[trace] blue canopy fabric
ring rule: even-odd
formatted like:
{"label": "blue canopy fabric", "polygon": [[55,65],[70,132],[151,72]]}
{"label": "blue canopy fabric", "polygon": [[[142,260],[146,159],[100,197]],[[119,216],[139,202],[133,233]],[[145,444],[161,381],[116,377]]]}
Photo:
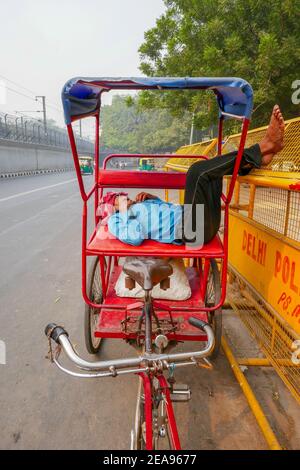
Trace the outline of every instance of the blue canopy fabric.
{"label": "blue canopy fabric", "polygon": [[70,124],[74,119],[86,117],[95,114],[99,111],[101,104],[101,93],[105,91],[116,90],[182,90],[186,89],[195,90],[212,90],[216,96],[220,111],[226,113],[241,117],[251,118],[253,107],[253,91],[251,85],[246,81],[240,78],[202,77],[197,78],[161,77],[153,77],[107,78],[103,77],[95,78],[96,77],[84,78],[77,77],[68,81],[63,88],[62,93],[62,100],[66,124]]}

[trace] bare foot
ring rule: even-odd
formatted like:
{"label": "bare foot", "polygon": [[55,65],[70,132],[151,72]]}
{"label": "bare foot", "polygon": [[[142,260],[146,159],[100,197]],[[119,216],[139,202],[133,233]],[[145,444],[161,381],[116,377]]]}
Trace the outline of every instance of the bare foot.
{"label": "bare foot", "polygon": [[265,136],[260,143],[261,152],[263,156],[262,161],[262,165],[265,166],[269,164],[272,160],[275,154],[281,151],[284,147],[284,140],[285,124],[284,119],[279,106],[275,104],[272,114],[271,118],[270,123]]}

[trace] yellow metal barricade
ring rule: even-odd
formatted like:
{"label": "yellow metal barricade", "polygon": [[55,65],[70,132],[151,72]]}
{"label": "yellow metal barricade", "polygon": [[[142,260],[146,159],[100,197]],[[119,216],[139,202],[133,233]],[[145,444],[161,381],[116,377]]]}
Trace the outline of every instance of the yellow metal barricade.
{"label": "yellow metal barricade", "polygon": [[[285,147],[281,152],[277,154],[269,165],[263,169],[253,170],[253,174],[259,176],[259,175],[270,176],[275,174],[279,177],[291,177],[291,173],[294,173],[299,176],[300,168],[300,147],[299,143],[300,139],[300,118],[296,118],[291,120],[286,121],[285,138]],[[246,148],[259,142],[266,132],[267,126],[249,131],[246,142]],[[240,138],[240,134],[229,136],[223,147],[223,153],[227,153],[238,149]]]}
{"label": "yellow metal barricade", "polygon": [[[253,175],[239,178],[235,191],[233,204],[230,213],[229,261],[234,281],[235,289],[229,289],[228,301],[241,318],[261,346],[269,363],[274,367],[293,395],[300,403],[300,368],[298,364],[300,356],[300,192],[291,189],[298,180],[274,177],[274,172],[272,177]],[[238,294],[236,298],[234,292]]]}
{"label": "yellow metal barricade", "polygon": [[[196,144],[184,146],[179,148],[176,152],[176,154],[185,155],[193,155],[206,156],[210,158],[216,155],[217,149],[217,139],[213,139],[201,142]],[[174,171],[186,172],[187,170],[196,159],[186,158],[172,158],[166,163],[165,167]]]}

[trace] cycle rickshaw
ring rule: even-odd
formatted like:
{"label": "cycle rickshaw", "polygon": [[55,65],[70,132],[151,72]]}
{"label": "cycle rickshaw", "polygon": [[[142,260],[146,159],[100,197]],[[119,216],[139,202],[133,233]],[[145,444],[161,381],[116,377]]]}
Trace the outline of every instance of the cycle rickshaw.
{"label": "cycle rickshaw", "polygon": [[[253,90],[247,82],[238,78],[75,78],[67,82],[62,91],[62,99],[66,123],[83,205],[82,222],[82,294],[86,305],[85,314],[85,335],[87,348],[90,354],[98,353],[103,338],[124,339],[139,351],[135,357],[93,362],[82,359],[74,349],[64,328],[53,324],[47,326],[45,332],[48,337],[53,361],[63,371],[75,377],[88,378],[115,377],[126,374],[135,374],[140,378],[135,422],[131,435],[131,449],[157,449],[164,438],[172,449],[180,449],[180,442],[173,409],[172,402],[190,398],[188,388],[178,389],[174,383],[174,372],[177,368],[197,364],[217,355],[220,347],[222,324],[222,306],[225,300],[228,256],[228,222],[229,206],[243,153],[253,105]],[[141,246],[127,245],[115,238],[99,236],[98,231],[107,229],[99,226],[97,210],[100,199],[107,188],[119,188],[184,189],[186,176],[182,173],[159,171],[132,171],[107,169],[107,163],[113,158],[177,158],[181,155],[139,155],[113,154],[106,157],[100,169],[99,162],[99,136],[101,95],[111,90],[213,90],[219,106],[218,154],[222,153],[223,120],[233,118],[241,121],[242,133],[234,171],[226,194],[222,194],[224,213],[224,228],[223,241],[218,235],[209,243],[196,250],[184,245],[165,244],[146,239]],[[85,191],[79,163],[79,158],[72,126],[73,121],[91,116],[95,117],[95,162],[94,183],[89,193]],[[165,257],[176,258],[188,258],[190,262],[187,273],[193,295],[186,301],[158,301],[151,298],[152,287],[158,283],[166,290],[171,272]],[[114,287],[122,268],[126,271],[127,279],[132,285],[140,281],[145,293],[143,300],[116,297]],[[204,342],[204,346],[196,351],[173,352],[173,346],[182,341]],[[80,371],[76,372],[65,367],[58,360],[61,349]],[[93,196],[94,201],[93,208],[94,229],[88,238],[88,203]],[[93,257],[93,263],[87,279],[87,259]],[[123,266],[119,260],[124,257],[130,257],[131,261]],[[51,339],[58,344],[53,354],[51,347]],[[143,282],[136,274],[143,270]],[[200,155],[195,155],[190,158],[207,158]]]}

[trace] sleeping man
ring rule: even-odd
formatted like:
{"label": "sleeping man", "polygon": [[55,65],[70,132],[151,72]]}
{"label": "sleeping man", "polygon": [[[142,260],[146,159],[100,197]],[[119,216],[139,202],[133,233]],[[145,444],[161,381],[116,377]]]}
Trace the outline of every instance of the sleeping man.
{"label": "sleeping man", "polygon": [[[102,199],[100,206],[103,215],[103,207],[111,207],[102,218],[100,210],[100,218],[107,223],[109,232],[125,243],[137,246],[147,239],[151,239],[164,243],[201,245],[212,240],[218,232],[221,219],[221,200],[223,176],[233,174],[237,151],[208,160],[201,160],[194,163],[187,172],[186,181],[184,206],[168,203],[153,195],[143,192],[139,193],[134,200],[130,199],[126,193],[107,193]],[[276,105],[273,110],[269,126],[264,137],[260,143],[244,150],[239,170],[239,176],[247,175],[254,168],[259,168],[270,164],[275,154],[281,151],[283,147],[285,124],[280,108]]]}
{"label": "sleeping man", "polygon": [[108,226],[109,232],[125,243],[137,246],[141,244],[145,239],[150,239],[158,241],[162,243],[173,243],[182,244],[182,240],[180,239],[178,230],[181,225],[183,211],[182,206],[168,203],[155,196],[141,191],[134,200],[129,199],[127,195],[115,193],[109,193],[115,212],[108,218]]}

